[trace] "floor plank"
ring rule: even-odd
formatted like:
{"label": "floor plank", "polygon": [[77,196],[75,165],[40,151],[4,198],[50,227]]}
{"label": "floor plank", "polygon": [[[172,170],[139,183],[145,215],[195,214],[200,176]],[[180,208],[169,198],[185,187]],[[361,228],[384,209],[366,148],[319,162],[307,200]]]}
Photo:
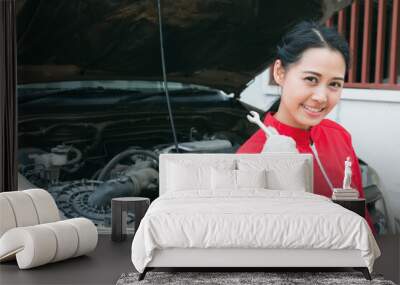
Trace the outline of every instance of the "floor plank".
{"label": "floor plank", "polygon": [[[121,274],[125,272],[133,272],[134,268],[131,262],[130,255],[130,249],[132,237],[123,242],[117,243],[111,241],[109,235],[100,235],[98,245],[95,251],[88,255],[28,270],[19,270],[15,262],[4,263],[0,265],[0,285],[14,285],[31,284],[33,285],[46,284],[115,284]],[[375,265],[374,272],[384,274],[385,278],[393,281],[398,284],[400,283],[400,235],[380,236],[377,240],[383,255],[376,261]]]}
{"label": "floor plank", "polygon": [[396,235],[390,235],[380,236],[377,238],[377,242],[381,251],[381,256],[376,261],[374,267],[374,271],[378,272],[384,275],[385,279],[391,280],[397,284],[400,284],[400,234]]}
{"label": "floor plank", "polygon": [[109,235],[99,235],[99,241],[96,250],[86,256],[83,256],[27,270],[19,270],[17,266],[16,262],[8,262],[0,265],[0,285],[15,285],[30,284],[34,285],[45,284],[111,284],[115,284],[122,273],[126,272],[130,272],[134,270],[130,257],[131,238],[119,243],[112,242]]}

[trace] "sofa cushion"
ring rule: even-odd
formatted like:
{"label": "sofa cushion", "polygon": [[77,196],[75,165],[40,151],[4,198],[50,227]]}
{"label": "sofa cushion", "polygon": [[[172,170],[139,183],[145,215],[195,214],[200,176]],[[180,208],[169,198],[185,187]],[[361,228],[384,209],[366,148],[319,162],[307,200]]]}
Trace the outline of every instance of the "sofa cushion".
{"label": "sofa cushion", "polygon": [[27,269],[81,255],[85,254],[95,249],[98,241],[98,235],[97,230],[93,222],[85,218],[76,218],[72,219],[37,225],[24,227],[18,227],[8,230],[0,239],[0,261],[10,260],[16,257],[18,265],[20,269]]}
{"label": "sofa cushion", "polygon": [[3,217],[0,220],[0,237],[8,230],[15,227],[27,226],[58,221],[60,218],[58,209],[54,200],[50,193],[42,189],[28,189],[30,190],[18,191],[13,191],[0,193],[0,217]]}
{"label": "sofa cushion", "polygon": [[15,216],[11,205],[8,199],[4,196],[0,194],[0,237],[6,232],[11,229],[17,227]]}

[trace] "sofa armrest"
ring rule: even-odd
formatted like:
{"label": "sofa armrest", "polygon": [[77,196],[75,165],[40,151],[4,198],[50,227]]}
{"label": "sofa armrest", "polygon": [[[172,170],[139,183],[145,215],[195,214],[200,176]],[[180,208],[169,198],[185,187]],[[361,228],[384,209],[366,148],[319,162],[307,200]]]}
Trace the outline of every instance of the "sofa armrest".
{"label": "sofa armrest", "polygon": [[82,255],[94,250],[97,244],[98,238],[97,230],[94,224],[89,220],[85,218],[77,218],[73,219],[38,225],[25,227],[19,227],[8,230],[0,239],[0,262],[16,258],[20,269],[26,269]]}
{"label": "sofa armrest", "polygon": [[42,189],[29,189],[31,190],[4,192],[0,194],[0,237],[9,230],[15,227],[23,227],[46,223],[54,222],[60,220],[58,209],[54,200],[50,193]]}

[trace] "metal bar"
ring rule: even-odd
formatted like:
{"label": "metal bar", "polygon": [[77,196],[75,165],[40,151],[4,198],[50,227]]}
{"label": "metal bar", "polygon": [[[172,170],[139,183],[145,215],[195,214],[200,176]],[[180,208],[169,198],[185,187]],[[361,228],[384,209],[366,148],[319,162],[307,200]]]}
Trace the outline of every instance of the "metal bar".
{"label": "metal bar", "polygon": [[351,62],[351,66],[349,71],[348,82],[354,82],[356,81],[357,69],[357,64],[358,60],[357,57],[358,43],[357,39],[358,33],[358,28],[359,6],[359,0],[356,0],[352,3],[351,8],[351,12],[350,33],[350,38],[349,40],[350,44],[350,48],[352,55]]}
{"label": "metal bar", "polygon": [[176,152],[179,153],[179,148],[175,126],[173,116],[170,100],[169,94],[168,83],[166,67],[165,53],[164,46],[163,32],[162,11],[161,4],[160,0],[157,0],[158,21],[159,27],[160,47],[161,59],[161,63],[163,78],[163,85],[166,97],[167,106],[169,117],[170,124],[173,136],[174,143]]}
{"label": "metal bar", "polygon": [[371,33],[372,11],[372,0],[365,0],[364,5],[364,17],[363,40],[362,63],[361,82],[366,84],[369,80],[370,58],[370,51]]}
{"label": "metal bar", "polygon": [[368,89],[372,89],[391,90],[400,90],[400,84],[380,83],[359,83],[356,82],[352,83],[346,83],[344,84],[344,88],[353,88]]}
{"label": "metal bar", "polygon": [[327,21],[326,19],[325,25],[330,28],[333,26],[333,16],[331,16]]}
{"label": "metal bar", "polygon": [[384,51],[385,45],[385,36],[386,8],[386,0],[381,0],[379,1],[378,2],[378,18],[376,47],[375,70],[375,78],[374,82],[377,83],[381,83],[383,78]]}
{"label": "metal bar", "polygon": [[344,38],[346,35],[346,10],[345,8],[341,10],[340,10],[338,14],[338,31]]}
{"label": "metal bar", "polygon": [[399,0],[393,0],[392,9],[392,17],[391,36],[390,49],[389,72],[389,84],[396,84],[397,82],[397,72],[398,57],[398,53],[397,48],[398,50],[399,32],[399,27],[400,7]]}

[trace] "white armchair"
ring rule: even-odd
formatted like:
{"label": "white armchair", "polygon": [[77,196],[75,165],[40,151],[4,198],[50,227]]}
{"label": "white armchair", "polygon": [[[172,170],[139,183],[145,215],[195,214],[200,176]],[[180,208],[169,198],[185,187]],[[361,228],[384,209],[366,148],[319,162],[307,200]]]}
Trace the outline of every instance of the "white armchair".
{"label": "white armchair", "polygon": [[30,189],[30,190],[7,192],[0,193],[0,262],[16,259],[20,269],[26,269],[82,255],[94,250],[97,244],[98,236],[97,230],[94,224],[89,220],[85,218],[77,218],[60,221],[59,213],[54,200],[48,192],[42,189]]}

